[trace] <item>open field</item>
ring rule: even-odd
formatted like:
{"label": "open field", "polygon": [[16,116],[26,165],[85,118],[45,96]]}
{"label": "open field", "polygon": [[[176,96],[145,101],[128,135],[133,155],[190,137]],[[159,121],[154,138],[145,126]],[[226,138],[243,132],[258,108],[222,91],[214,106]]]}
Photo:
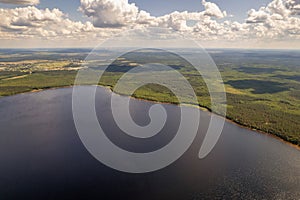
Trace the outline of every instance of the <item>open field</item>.
{"label": "open field", "polygon": [[[300,51],[254,51],[232,50],[219,50],[217,51],[212,51],[211,55],[215,61],[221,72],[226,87],[227,97],[227,118],[241,125],[275,135],[300,147]],[[6,53],[0,53],[0,96],[5,96],[40,89],[44,89],[56,87],[70,86],[74,84],[75,76],[86,53],[84,52],[70,50],[63,53],[61,49],[59,52],[47,53],[44,52],[40,54],[35,52],[36,60],[31,53],[24,55],[24,52],[15,52],[10,55]],[[146,54],[142,52],[137,52],[125,55],[115,61],[106,71],[99,84],[111,87],[112,89],[122,75],[139,64],[144,64],[155,60],[168,65],[177,70],[187,78],[193,87],[198,97],[199,105],[208,109],[211,107],[209,94],[205,83],[199,73],[186,63],[163,53],[154,51]],[[134,95],[135,97],[149,100],[172,103],[178,103],[177,98],[167,89],[159,85],[151,84],[143,87],[136,91]],[[95,67],[91,70],[103,70],[103,66],[106,60],[95,61]],[[166,81],[174,81],[174,85],[177,80],[170,78]],[[85,84],[91,84],[88,76]],[[167,78],[168,72],[160,72],[165,73]],[[122,91],[125,96],[127,91]]]}

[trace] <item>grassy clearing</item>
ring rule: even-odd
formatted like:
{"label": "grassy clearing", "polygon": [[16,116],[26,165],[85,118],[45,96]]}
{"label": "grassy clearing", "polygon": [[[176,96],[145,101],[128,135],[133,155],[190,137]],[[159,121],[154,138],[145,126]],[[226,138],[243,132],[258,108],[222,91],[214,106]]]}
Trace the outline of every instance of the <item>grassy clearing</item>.
{"label": "grassy clearing", "polygon": [[[76,74],[76,71],[63,71],[59,70],[61,71],[38,72],[33,73],[19,79],[14,79],[0,78],[0,96],[6,96],[27,92],[34,90],[53,88],[58,87],[69,86],[73,85]],[[16,76],[11,76],[14,77]]]}

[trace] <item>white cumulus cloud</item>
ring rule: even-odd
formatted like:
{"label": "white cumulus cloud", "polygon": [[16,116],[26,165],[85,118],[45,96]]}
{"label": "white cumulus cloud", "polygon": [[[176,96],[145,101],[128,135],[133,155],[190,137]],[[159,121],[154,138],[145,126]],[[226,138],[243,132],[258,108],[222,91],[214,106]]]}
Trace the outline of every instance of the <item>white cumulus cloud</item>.
{"label": "white cumulus cloud", "polygon": [[13,4],[28,5],[36,5],[40,3],[39,0],[0,0],[0,3]]}
{"label": "white cumulus cloud", "polygon": [[252,25],[249,26],[249,32],[252,32],[255,36],[260,38],[277,39],[282,39],[286,38],[293,39],[300,39],[300,20],[297,15],[299,14],[297,9],[300,5],[300,0],[274,0],[265,7],[262,7],[257,11],[253,9],[248,12],[248,17],[246,22]]}
{"label": "white cumulus cloud", "polygon": [[94,26],[99,27],[110,27],[137,26],[141,25],[157,26],[170,27],[176,30],[184,29],[187,20],[202,20],[205,16],[209,17],[222,18],[226,16],[226,12],[224,10],[223,13],[216,4],[203,0],[202,3],[205,9],[203,12],[175,12],[159,17],[155,17],[151,16],[148,12],[139,9],[136,5],[132,3],[128,3],[128,0],[81,0],[81,5],[79,9],[81,11],[87,16],[92,18]]}
{"label": "white cumulus cloud", "polygon": [[81,4],[80,9],[86,16],[93,18],[93,24],[97,27],[119,27],[126,26],[130,25],[134,23],[147,23],[147,20],[151,19],[150,14],[144,11],[140,11],[136,5],[132,3],[128,3],[128,0],[81,0]]}
{"label": "white cumulus cloud", "polygon": [[205,13],[204,11],[205,15],[207,15],[213,17],[222,18],[227,16],[227,15],[226,11],[223,11],[223,13],[220,9],[215,3],[207,2],[204,0],[202,2],[202,3],[205,8]]}
{"label": "white cumulus cloud", "polygon": [[32,6],[19,8],[11,9],[0,9],[0,34],[3,40],[3,35],[11,37],[23,38],[42,37],[46,38],[51,37],[67,37],[71,36],[74,37],[78,34],[86,32],[93,31],[94,29],[93,25],[89,22],[85,23],[72,21],[66,17],[66,15],[58,9],[52,9],[54,10],[46,9],[39,9]]}
{"label": "white cumulus cloud", "polygon": [[[300,41],[300,0],[273,0],[268,4],[256,10],[254,9],[249,10],[248,15],[244,22],[239,22],[233,21],[227,13],[219,8],[217,4],[209,2],[205,0],[202,1],[203,11],[197,12],[180,12],[176,11],[162,16],[156,17],[145,11],[140,9],[133,3],[129,3],[128,0],[80,0],[81,4],[79,10],[89,18],[87,22],[74,21],[68,18],[68,15],[57,9],[39,9],[35,6],[31,6],[9,9],[0,9],[0,36],[1,40],[16,40],[39,38],[40,40],[63,41],[68,39],[74,42],[79,42],[83,43],[88,40],[93,42],[96,40],[103,40],[115,34],[131,29],[142,29],[150,27],[159,28],[166,28],[171,31],[175,31],[196,40],[206,41],[213,41],[217,44],[221,41],[225,41],[232,45],[234,42],[242,44],[243,42],[254,43],[251,41],[261,41],[266,44],[278,41],[282,43],[286,41]],[[21,4],[39,2],[36,0],[17,0],[12,2]],[[8,2],[8,0],[0,0],[0,2]]]}

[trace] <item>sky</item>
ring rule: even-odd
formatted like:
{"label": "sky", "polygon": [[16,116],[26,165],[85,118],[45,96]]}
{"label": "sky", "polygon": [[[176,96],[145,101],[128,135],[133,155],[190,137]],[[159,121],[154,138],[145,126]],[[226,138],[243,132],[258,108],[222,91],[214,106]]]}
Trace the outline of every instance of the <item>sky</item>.
{"label": "sky", "polygon": [[92,47],[127,30],[138,30],[148,28],[163,28],[189,37],[198,42],[203,46],[209,48],[243,48],[286,49],[300,49],[300,0],[249,0],[245,1],[235,0],[168,0],[164,1],[158,0],[66,0],[0,0],[0,48],[73,47]]}

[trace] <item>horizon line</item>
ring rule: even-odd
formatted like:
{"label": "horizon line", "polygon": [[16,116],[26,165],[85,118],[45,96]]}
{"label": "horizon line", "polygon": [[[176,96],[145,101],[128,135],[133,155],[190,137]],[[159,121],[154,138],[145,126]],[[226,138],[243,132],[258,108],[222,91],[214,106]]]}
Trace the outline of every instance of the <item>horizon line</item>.
{"label": "horizon line", "polygon": [[[208,48],[203,47],[203,49],[212,50],[276,50],[281,51],[279,50],[285,51],[287,50],[300,51],[300,48],[239,48],[229,47],[231,48],[223,47],[206,47]],[[0,47],[0,50],[10,49],[23,50],[34,50],[43,49],[47,50],[52,49],[95,49],[98,47],[32,47],[34,48],[28,47]],[[196,49],[198,48],[180,47],[168,47],[168,49]],[[130,47],[103,47],[103,49],[114,49],[118,48],[121,49],[132,48]],[[159,49],[158,47],[157,49]]]}

